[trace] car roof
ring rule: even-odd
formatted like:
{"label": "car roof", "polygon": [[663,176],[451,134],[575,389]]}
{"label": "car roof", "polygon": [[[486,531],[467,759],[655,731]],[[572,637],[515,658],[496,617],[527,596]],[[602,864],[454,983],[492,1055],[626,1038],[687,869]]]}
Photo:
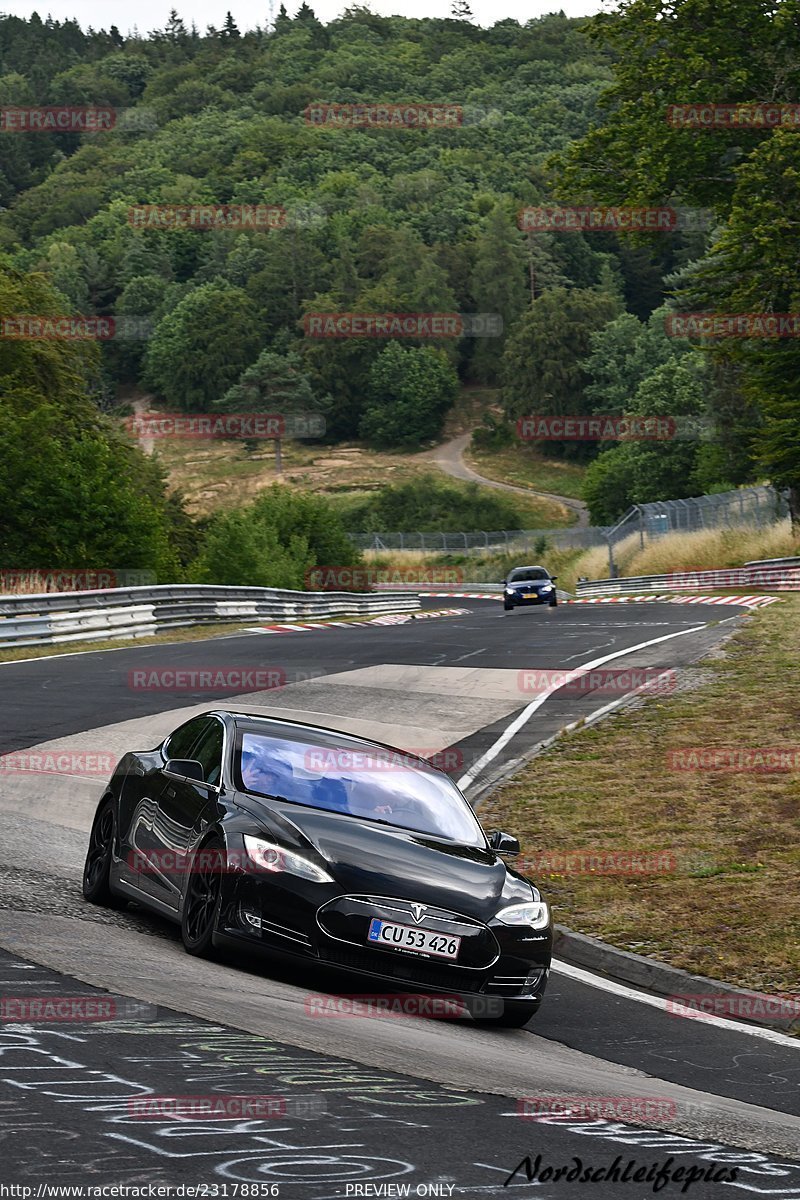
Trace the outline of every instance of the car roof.
{"label": "car roof", "polygon": [[511,571],[524,570],[529,570],[533,569],[545,571],[549,576],[549,572],[547,568],[538,564],[527,564],[523,565],[519,565],[511,568]]}
{"label": "car roof", "polygon": [[395,746],[316,724],[272,716],[265,716],[226,709],[212,710],[219,715],[231,717],[238,727],[246,725],[274,727],[275,733],[297,731],[304,734],[313,733],[319,735],[323,743],[344,743],[364,749],[377,749],[403,755],[405,761],[412,771],[417,765],[422,769],[446,775],[446,773],[418,755]]}

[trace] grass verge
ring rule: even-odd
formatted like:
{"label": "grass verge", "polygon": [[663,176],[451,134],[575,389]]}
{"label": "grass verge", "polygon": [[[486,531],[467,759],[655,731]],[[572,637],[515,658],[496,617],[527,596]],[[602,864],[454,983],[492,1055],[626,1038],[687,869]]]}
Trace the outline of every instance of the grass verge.
{"label": "grass verge", "polygon": [[[574,930],[701,975],[771,993],[798,992],[800,969],[800,745],[800,597],[787,595],[782,603],[749,617],[721,652],[703,661],[709,680],[696,690],[657,698],[595,726],[564,737],[500,789],[480,809],[485,827],[509,829],[520,837],[523,856],[571,852],[656,852],[675,856],[674,868],[662,873],[618,875],[539,872],[534,874],[554,906],[555,920]],[[695,747],[711,750],[781,747],[796,755],[794,770],[777,772],[708,769],[674,770],[669,755]]]}
{"label": "grass verge", "polygon": [[489,479],[581,500],[585,467],[571,462],[547,458],[534,452],[529,446],[516,445],[496,450],[469,447],[464,455],[465,461],[480,474]]}

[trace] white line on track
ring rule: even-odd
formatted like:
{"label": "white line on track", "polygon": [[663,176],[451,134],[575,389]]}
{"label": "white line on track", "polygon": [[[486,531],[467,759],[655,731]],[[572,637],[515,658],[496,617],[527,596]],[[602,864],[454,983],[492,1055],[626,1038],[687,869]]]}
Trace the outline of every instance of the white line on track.
{"label": "white line on track", "polygon": [[676,637],[698,632],[707,627],[707,622],[690,628],[670,633],[623,649],[593,660],[567,673],[563,680],[547,688],[520,713],[506,728],[493,744],[457,782],[457,786],[462,790],[470,784],[483,769],[487,765],[494,760],[511,740],[551,695],[574,680],[612,660],[630,655],[648,647]]}
{"label": "white line on track", "polygon": [[677,1000],[672,1002],[674,1007],[667,1010],[667,999],[662,997],[642,992],[623,984],[605,978],[554,958],[551,969],[576,981],[599,989],[628,1000],[633,1000],[670,1013],[678,1019],[691,1019],[700,1020],[709,1025],[739,1034],[747,1034],[783,1046],[790,1046],[796,1050],[800,1049],[800,1039],[785,1034],[768,1028],[746,1024],[725,1018],[704,1013],[699,1017],[696,1009],[685,1007],[685,1018]]}

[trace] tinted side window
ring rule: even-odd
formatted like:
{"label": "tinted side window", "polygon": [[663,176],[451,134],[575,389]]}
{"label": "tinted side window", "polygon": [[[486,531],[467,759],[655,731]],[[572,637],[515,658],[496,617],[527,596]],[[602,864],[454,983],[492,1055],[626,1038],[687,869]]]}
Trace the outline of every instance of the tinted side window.
{"label": "tinted side window", "polygon": [[224,730],[220,720],[211,717],[208,727],[193,750],[191,757],[201,763],[203,767],[203,777],[206,783],[219,785],[221,776]]}
{"label": "tinted side window", "polygon": [[201,717],[196,717],[177,729],[169,738],[164,748],[164,754],[167,759],[186,759],[192,757],[190,752],[206,724],[207,718]]}

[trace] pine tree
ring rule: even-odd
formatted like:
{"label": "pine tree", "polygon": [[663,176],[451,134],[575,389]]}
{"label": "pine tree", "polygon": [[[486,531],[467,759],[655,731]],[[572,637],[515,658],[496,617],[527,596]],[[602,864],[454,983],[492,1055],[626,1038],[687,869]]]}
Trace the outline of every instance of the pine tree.
{"label": "pine tree", "polygon": [[239,39],[241,35],[230,10],[226,14],[225,22],[219,34],[220,40],[230,40]]}
{"label": "pine tree", "polygon": [[168,21],[164,30],[167,40],[174,44],[180,44],[186,41],[187,33],[184,23],[175,8],[170,10]]}

